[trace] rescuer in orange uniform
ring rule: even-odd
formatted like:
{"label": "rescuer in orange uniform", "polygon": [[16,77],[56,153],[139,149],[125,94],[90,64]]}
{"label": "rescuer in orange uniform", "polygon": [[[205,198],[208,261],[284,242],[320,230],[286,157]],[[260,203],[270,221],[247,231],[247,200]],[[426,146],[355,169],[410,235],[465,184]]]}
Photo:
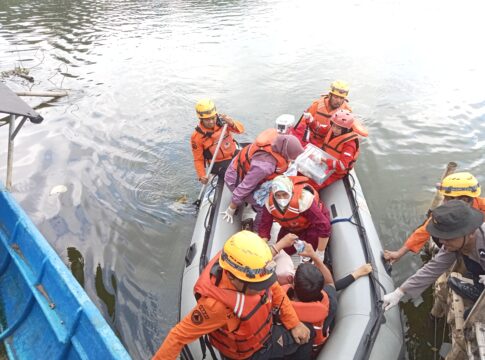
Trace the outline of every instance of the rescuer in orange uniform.
{"label": "rescuer in orange uniform", "polygon": [[[331,84],[329,93],[314,101],[306,111],[293,130],[293,134],[299,138],[304,145],[309,142],[321,148],[323,141],[322,133],[330,127],[330,118],[337,110],[346,110],[352,112],[347,99],[349,91],[349,85],[343,81],[337,80],[331,83]],[[304,138],[308,131],[310,136],[305,139]]]}
{"label": "rescuer in orange uniform", "polygon": [[208,181],[205,168],[211,163],[217,144],[222,133],[224,122],[228,125],[227,130],[224,136],[216,157],[214,166],[211,173],[216,174],[223,174],[225,170],[236,153],[238,148],[236,142],[230,133],[240,134],[245,130],[241,123],[224,114],[218,114],[215,106],[212,100],[204,99],[197,102],[195,109],[200,122],[195,129],[191,137],[191,143],[194,160],[194,164],[199,181],[205,185]]}
{"label": "rescuer in orange uniform", "polygon": [[[444,178],[442,183],[438,184],[437,188],[444,197],[443,204],[452,199],[461,200],[485,214],[485,198],[480,198],[481,189],[477,179],[471,174],[467,172],[460,172],[451,174]],[[385,250],[384,255],[385,259],[394,262],[398,261],[405,254],[410,251],[418,253],[429,239],[431,234],[425,229],[430,220],[429,218],[418,228],[417,228],[400,249],[396,251]]]}
{"label": "rescuer in orange uniform", "polygon": [[367,137],[368,131],[360,124],[352,113],[346,110],[338,110],[330,117],[330,127],[326,128],[322,134],[323,138],[320,148],[333,157],[325,160],[327,168],[334,171],[323,183],[319,185],[310,180],[310,184],[316,189],[319,190],[344,177],[353,167],[360,153],[359,149],[360,143],[359,136]]}
{"label": "rescuer in orange uniform", "polygon": [[[223,359],[261,359],[283,358],[290,355],[292,359],[309,359],[311,355],[314,330],[310,324],[306,325],[300,322],[285,292],[276,281],[275,266],[270,249],[266,242],[257,235],[248,231],[240,231],[227,240],[222,250],[208,264],[195,284],[194,291],[197,303],[190,313],[185,316],[170,332],[153,359],[158,360],[175,360],[185,345],[207,334],[211,345],[223,355]],[[279,312],[281,325],[273,324],[273,311]]]}

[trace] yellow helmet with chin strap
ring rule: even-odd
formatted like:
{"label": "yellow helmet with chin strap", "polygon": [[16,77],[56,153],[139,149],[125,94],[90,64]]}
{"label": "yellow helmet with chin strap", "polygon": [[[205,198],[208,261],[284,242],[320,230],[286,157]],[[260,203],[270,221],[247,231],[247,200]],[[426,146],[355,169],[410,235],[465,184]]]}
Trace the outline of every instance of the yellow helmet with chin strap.
{"label": "yellow helmet with chin strap", "polygon": [[216,115],[217,113],[216,108],[213,101],[209,99],[202,99],[197,102],[197,103],[195,107],[196,112],[199,119],[203,119],[210,118]]}
{"label": "yellow helmet with chin strap", "polygon": [[337,81],[332,82],[330,88],[330,94],[332,94],[339,97],[346,98],[347,98],[349,91],[349,87],[348,83],[345,82],[340,80],[335,80]]}
{"label": "yellow helmet with chin strap", "polygon": [[467,172],[460,172],[451,174],[444,178],[442,182],[437,184],[437,188],[442,195],[451,197],[468,196],[474,198],[480,196],[481,192],[481,189],[477,179],[471,174]]}
{"label": "yellow helmet with chin strap", "polygon": [[249,283],[266,283],[268,288],[276,280],[275,269],[275,263],[272,259],[273,257],[270,249],[267,243],[260,237],[256,234],[252,232],[244,230],[237,233],[228,239],[224,245],[219,261],[219,265],[240,280]]}

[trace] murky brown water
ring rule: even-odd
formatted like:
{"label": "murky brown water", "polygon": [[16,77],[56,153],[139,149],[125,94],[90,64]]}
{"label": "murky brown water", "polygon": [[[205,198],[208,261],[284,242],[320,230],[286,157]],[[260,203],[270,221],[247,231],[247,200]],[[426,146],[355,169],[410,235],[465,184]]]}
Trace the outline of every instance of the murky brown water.
{"label": "murky brown water", "polygon": [[[195,220],[192,207],[175,201],[186,193],[190,202],[199,194],[188,143],[195,121],[193,106],[198,97],[213,97],[219,109],[244,122],[248,131],[246,142],[282,113],[300,114],[336,78],[346,79],[352,85],[350,96],[352,108],[365,122],[372,134],[363,144],[357,171],[384,246],[396,248],[422,219],[432,196],[433,187],[446,163],[452,159],[484,181],[485,175],[484,150],[485,140],[485,56],[482,46],[484,4],[477,0],[460,7],[455,3],[407,1],[336,2],[267,0],[263,1],[97,1],[93,0],[61,1],[4,0],[0,2],[0,71],[12,70],[16,66],[29,67],[35,83],[11,76],[3,80],[14,89],[48,90],[60,87],[69,89],[69,97],[45,104],[38,110],[46,119],[42,125],[26,124],[16,141],[13,193],[116,330],[134,359],[149,359],[177,318],[179,281],[183,267],[183,257]],[[433,358],[434,326],[421,322],[430,304],[428,300],[418,308],[406,303],[410,359]],[[397,285],[422,265],[419,256],[408,256],[393,268]],[[4,181],[6,161],[6,128],[0,128],[0,179]],[[50,196],[52,187],[63,184],[67,192]],[[39,99],[27,99],[32,104],[39,104]]]}

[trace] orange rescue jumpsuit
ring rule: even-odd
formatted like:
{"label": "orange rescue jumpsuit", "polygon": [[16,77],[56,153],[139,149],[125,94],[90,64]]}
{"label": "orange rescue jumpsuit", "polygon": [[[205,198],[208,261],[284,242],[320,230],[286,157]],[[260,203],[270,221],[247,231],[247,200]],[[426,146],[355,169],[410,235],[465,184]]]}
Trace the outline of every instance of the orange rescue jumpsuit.
{"label": "orange rescue jumpsuit", "polygon": [[[404,245],[406,248],[415,253],[418,253],[429,239],[431,235],[427,232],[426,227],[430,219],[428,218],[424,223],[424,224],[417,228],[406,241]],[[480,211],[485,214],[485,198],[474,198],[473,200],[472,207]]]}
{"label": "orange rescue jumpsuit", "polygon": [[[205,167],[206,163],[212,160],[204,158],[204,150],[215,147],[219,139],[214,136],[210,137],[209,139],[203,135],[198,131],[194,131],[191,137],[191,144],[194,161],[194,165],[199,179],[206,176],[205,171]],[[233,119],[234,123],[233,126],[228,126],[225,138],[227,141],[234,142],[233,136],[227,136],[231,133],[239,134],[244,132],[244,126],[239,122]],[[224,141],[222,142],[217,159],[217,161],[222,161],[231,159],[233,155],[233,151],[227,154],[224,153]],[[198,126],[204,133],[217,133],[221,128],[217,123],[213,129],[205,128],[201,121]],[[228,146],[232,149],[233,149],[233,146]],[[229,145],[233,144],[225,144]]]}
{"label": "orange rescue jumpsuit", "polygon": [[[201,297],[191,312],[174,327],[169,333],[162,345],[154,356],[152,360],[176,360],[184,345],[196,340],[200,337],[213,331],[223,327],[227,327],[229,323],[233,323],[236,316],[233,311],[221,302],[207,297]],[[300,322],[294,309],[283,288],[276,282],[271,287],[272,296],[274,307],[280,307],[280,320],[287,329],[291,329],[298,325]],[[235,288],[224,273],[218,287],[231,289]]]}

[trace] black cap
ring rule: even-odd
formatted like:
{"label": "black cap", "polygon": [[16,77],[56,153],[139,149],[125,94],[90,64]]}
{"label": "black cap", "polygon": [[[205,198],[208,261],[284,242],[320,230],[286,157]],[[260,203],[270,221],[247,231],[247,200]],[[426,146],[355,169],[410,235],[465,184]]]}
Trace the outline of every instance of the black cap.
{"label": "black cap", "polygon": [[450,200],[432,211],[431,219],[425,229],[433,236],[443,240],[451,239],[467,235],[473,232],[482,225],[484,218],[483,213],[471,207],[462,200]]}

